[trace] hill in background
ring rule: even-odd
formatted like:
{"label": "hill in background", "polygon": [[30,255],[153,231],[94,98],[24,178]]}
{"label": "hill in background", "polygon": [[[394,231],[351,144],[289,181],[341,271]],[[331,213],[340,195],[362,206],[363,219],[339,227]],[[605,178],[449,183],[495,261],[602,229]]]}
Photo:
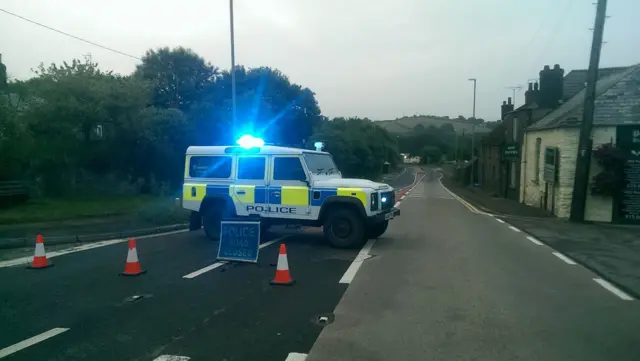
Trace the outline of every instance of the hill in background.
{"label": "hill in background", "polygon": [[394,120],[390,120],[376,121],[375,123],[381,126],[391,133],[396,134],[400,134],[412,132],[416,130],[415,128],[420,125],[426,129],[432,126],[439,128],[444,124],[451,124],[456,131],[460,133],[469,133],[472,131],[473,123],[477,123],[475,129],[476,133],[489,133],[498,122],[485,122],[481,119],[476,120],[472,118],[466,119],[462,116],[452,119],[446,116],[442,117],[434,116],[414,115],[414,116],[398,118]]}

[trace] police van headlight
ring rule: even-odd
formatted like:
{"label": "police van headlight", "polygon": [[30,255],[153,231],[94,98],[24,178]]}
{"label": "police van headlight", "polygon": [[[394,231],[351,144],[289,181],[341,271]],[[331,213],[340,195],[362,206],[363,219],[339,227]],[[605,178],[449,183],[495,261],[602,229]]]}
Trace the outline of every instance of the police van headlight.
{"label": "police van headlight", "polygon": [[379,209],[379,200],[378,193],[372,193],[371,196],[370,209],[371,211],[375,211]]}

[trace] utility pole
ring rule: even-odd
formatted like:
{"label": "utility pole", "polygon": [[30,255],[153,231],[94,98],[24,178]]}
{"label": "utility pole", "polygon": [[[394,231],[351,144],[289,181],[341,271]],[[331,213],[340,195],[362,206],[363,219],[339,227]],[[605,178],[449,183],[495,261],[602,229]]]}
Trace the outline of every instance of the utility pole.
{"label": "utility pole", "polygon": [[522,86],[520,85],[515,85],[517,86],[513,86],[507,87],[507,89],[511,89],[513,93],[512,97],[513,101],[514,108],[515,108],[516,100],[516,90],[518,90],[518,91],[522,89]]}
{"label": "utility pole", "polygon": [[598,0],[597,7],[590,58],[584,102],[583,118],[580,131],[578,152],[576,162],[576,166],[570,216],[570,220],[574,222],[584,222],[589,177],[592,148],[592,132],[594,113],[594,107],[599,64],[602,45],[604,27],[606,16],[606,12],[607,0]]}
{"label": "utility pole", "polygon": [[474,123],[472,124],[471,143],[471,168],[470,181],[470,185],[473,186],[474,182],[474,172],[475,164],[474,160],[475,150],[475,143],[476,109],[476,88],[477,78],[471,78],[467,80],[474,82],[473,83],[473,115]]}
{"label": "utility pole", "polygon": [[230,33],[231,55],[231,75],[232,109],[232,137],[236,136],[235,132],[236,126],[236,96],[235,61],[235,48],[234,25],[233,0],[229,0],[230,12]]}

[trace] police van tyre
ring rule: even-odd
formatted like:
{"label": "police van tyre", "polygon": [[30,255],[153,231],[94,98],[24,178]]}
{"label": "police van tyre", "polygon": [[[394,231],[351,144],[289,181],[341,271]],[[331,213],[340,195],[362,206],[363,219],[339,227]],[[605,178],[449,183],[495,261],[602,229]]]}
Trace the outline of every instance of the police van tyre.
{"label": "police van tyre", "polygon": [[386,231],[388,227],[389,221],[387,220],[382,222],[381,222],[370,225],[368,229],[367,230],[368,238],[371,239],[378,238],[383,235]]}
{"label": "police van tyre", "polygon": [[220,203],[215,203],[207,206],[204,210],[202,216],[202,220],[204,231],[208,238],[215,241],[219,240],[220,236],[221,222],[224,217],[225,205]]}
{"label": "police van tyre", "polygon": [[339,208],[331,211],[326,220],[323,227],[325,237],[335,248],[353,248],[361,245],[365,240],[366,233],[364,221],[355,210]]}

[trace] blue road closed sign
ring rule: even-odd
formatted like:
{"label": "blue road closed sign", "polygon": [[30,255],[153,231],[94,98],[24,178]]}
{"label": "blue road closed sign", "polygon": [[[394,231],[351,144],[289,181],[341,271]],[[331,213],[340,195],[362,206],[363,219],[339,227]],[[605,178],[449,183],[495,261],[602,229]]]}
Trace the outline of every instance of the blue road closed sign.
{"label": "blue road closed sign", "polygon": [[260,236],[260,222],[256,221],[221,221],[221,230],[217,260],[235,261],[257,263],[259,254]]}

